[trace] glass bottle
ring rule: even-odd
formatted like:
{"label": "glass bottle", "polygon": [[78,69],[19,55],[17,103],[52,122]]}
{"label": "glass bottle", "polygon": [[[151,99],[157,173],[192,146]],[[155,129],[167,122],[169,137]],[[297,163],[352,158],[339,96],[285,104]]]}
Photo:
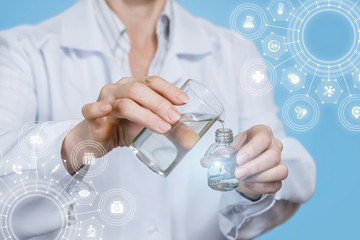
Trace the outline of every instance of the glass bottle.
{"label": "glass bottle", "polygon": [[213,189],[219,191],[228,191],[236,189],[238,185],[238,181],[235,177],[235,170],[237,166],[236,161],[236,155],[238,151],[237,149],[231,146],[231,144],[233,141],[233,134],[231,129],[221,128],[216,131],[215,135],[216,145],[208,151],[208,185]]}

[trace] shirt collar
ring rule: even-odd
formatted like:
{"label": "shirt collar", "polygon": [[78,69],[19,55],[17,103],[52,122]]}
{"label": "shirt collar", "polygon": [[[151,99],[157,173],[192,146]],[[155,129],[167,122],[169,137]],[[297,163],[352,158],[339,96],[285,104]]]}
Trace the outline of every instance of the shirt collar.
{"label": "shirt collar", "polygon": [[105,40],[105,44],[108,48],[108,53],[114,54],[117,47],[118,47],[120,39],[125,36],[125,41],[129,44],[129,40],[125,35],[126,27],[111,9],[108,5],[105,0],[93,0],[93,8],[94,6],[96,16],[95,16],[98,29],[102,32],[103,40]]}
{"label": "shirt collar", "polygon": [[[61,43],[63,47],[72,48],[82,50],[102,52],[106,55],[112,55],[117,43],[118,38],[122,36],[126,31],[126,27],[113,12],[104,0],[80,0],[76,5],[68,10],[64,15],[62,19],[61,38]],[[168,0],[157,24],[157,33],[163,33],[168,37],[170,46],[176,54],[181,54],[194,55],[203,54],[211,52],[211,47],[205,31],[199,20],[190,14],[177,3],[172,0]],[[165,24],[164,27],[158,27],[162,20]]]}

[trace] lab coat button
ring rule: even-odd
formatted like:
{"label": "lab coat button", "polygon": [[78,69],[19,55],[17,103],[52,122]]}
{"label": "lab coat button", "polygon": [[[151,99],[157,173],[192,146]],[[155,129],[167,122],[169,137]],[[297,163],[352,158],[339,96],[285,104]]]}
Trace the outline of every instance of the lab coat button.
{"label": "lab coat button", "polygon": [[158,230],[158,229],[156,225],[151,225],[148,227],[148,232],[150,233],[159,231]]}
{"label": "lab coat button", "polygon": [[157,226],[155,225],[151,225],[148,227],[148,231],[147,231],[149,238],[147,239],[151,240],[155,240],[159,239],[159,231]]}
{"label": "lab coat button", "polygon": [[234,212],[237,213],[241,213],[243,210],[244,209],[240,206],[235,206],[234,208]]}

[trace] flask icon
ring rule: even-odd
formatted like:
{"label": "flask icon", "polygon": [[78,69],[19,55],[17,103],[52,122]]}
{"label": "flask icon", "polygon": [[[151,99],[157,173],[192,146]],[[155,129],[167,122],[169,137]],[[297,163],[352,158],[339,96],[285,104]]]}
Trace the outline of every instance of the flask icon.
{"label": "flask icon", "polygon": [[248,29],[253,29],[255,27],[253,21],[254,21],[254,17],[252,16],[246,16],[246,19],[244,25],[243,23],[243,28]]}

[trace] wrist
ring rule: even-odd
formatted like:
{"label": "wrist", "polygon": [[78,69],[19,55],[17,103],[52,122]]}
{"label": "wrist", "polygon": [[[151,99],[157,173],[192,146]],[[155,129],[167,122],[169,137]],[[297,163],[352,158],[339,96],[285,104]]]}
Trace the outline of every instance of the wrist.
{"label": "wrist", "polygon": [[[72,129],[71,129],[65,137],[62,143],[61,152],[61,158],[67,161],[63,161],[64,165],[64,166],[69,173],[70,174],[74,174],[79,169],[75,169],[74,166],[81,166],[82,164],[82,159],[78,158],[79,159],[72,159],[71,154],[73,150],[76,146],[79,143],[87,139],[86,137],[88,131],[84,131],[87,127],[85,121],[82,121]],[[78,162],[73,162],[76,161]]]}

